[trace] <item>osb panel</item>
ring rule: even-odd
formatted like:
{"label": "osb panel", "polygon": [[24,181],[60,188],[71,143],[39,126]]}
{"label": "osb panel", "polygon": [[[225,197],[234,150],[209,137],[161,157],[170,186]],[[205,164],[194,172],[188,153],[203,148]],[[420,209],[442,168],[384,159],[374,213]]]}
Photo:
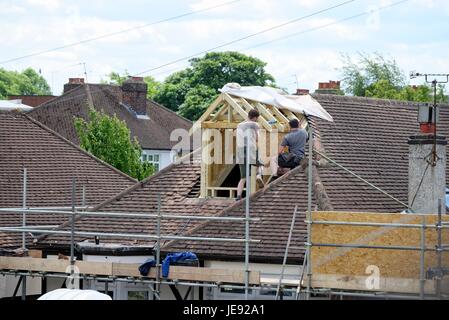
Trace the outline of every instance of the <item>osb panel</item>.
{"label": "osb panel", "polygon": [[[368,276],[367,268],[374,265],[379,268],[381,277],[420,279],[420,263],[421,251],[416,251],[373,249],[343,248],[314,247],[312,249],[312,274],[344,275],[353,276]],[[312,229],[312,244],[341,244],[387,246],[400,246],[421,247],[421,229],[417,229],[394,227],[372,227],[329,225],[321,225],[313,224]],[[412,215],[390,214],[356,213],[328,212],[317,212],[312,215],[314,221],[368,222],[373,223],[393,223],[421,225],[423,216],[427,225],[433,225],[433,227],[426,230],[425,235],[427,248],[435,248],[437,241],[437,232],[435,227],[438,217],[434,215]],[[425,270],[437,266],[437,257],[434,251],[425,253]],[[443,237],[442,244],[449,244],[449,229],[444,229],[442,233]],[[449,252],[444,252],[442,256],[443,267],[449,267]],[[442,216],[445,222],[449,221],[449,216]]]}

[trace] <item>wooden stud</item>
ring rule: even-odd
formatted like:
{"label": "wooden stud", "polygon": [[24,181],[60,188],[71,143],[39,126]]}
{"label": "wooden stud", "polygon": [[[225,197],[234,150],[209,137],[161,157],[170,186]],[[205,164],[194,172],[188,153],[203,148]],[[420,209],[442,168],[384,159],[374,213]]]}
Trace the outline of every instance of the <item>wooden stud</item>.
{"label": "wooden stud", "polygon": [[[244,105],[251,109],[257,109],[260,113],[262,117],[259,118],[259,121],[262,122],[262,123],[264,127],[268,127],[271,129],[269,130],[271,133],[272,127],[268,122],[267,120],[268,120],[274,116],[268,112],[266,108],[261,104],[260,103],[256,103],[253,107],[248,101],[244,99],[240,99]],[[276,123],[276,127],[280,130],[280,124]]]}

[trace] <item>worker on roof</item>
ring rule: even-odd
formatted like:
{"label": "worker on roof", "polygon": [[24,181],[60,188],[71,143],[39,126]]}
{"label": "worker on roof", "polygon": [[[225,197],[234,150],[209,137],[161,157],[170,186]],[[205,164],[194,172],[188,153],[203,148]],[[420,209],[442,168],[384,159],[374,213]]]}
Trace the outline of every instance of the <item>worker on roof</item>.
{"label": "worker on roof", "polygon": [[[241,200],[246,181],[247,171],[246,173],[247,161],[247,150],[249,150],[249,162],[250,166],[258,166],[256,180],[259,186],[263,188],[264,184],[262,177],[262,171],[263,163],[259,160],[258,149],[257,144],[258,146],[260,126],[257,122],[260,115],[256,109],[254,109],[249,111],[247,120],[241,123],[237,127],[236,139],[237,141],[237,154],[236,160],[239,165],[241,178],[238,184],[237,193],[237,201]],[[251,170],[249,170],[249,176],[251,176]]]}
{"label": "worker on roof", "polygon": [[286,169],[293,169],[299,166],[301,162],[305,155],[305,146],[309,138],[306,130],[300,128],[300,122],[296,119],[294,119],[289,122],[290,129],[290,133],[285,136],[281,143],[278,156],[271,159],[272,180],[276,180],[278,176],[279,168]]}

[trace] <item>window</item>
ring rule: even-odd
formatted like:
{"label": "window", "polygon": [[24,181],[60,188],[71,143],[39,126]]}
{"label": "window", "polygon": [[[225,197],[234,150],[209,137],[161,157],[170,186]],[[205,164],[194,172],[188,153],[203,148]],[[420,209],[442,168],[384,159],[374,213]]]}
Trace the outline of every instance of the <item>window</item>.
{"label": "window", "polygon": [[149,300],[149,292],[147,291],[128,291],[128,300]]}
{"label": "window", "polygon": [[151,154],[143,153],[142,156],[142,160],[143,162],[147,162],[153,165],[155,169],[156,172],[159,171],[160,167],[160,155],[158,154]]}

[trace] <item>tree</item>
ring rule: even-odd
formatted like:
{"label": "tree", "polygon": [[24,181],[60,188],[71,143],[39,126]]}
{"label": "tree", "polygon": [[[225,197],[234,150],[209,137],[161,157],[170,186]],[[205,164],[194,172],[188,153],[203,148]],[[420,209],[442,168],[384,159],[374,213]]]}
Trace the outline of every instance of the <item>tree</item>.
{"label": "tree", "polygon": [[14,71],[10,71],[0,68],[0,99],[5,99],[9,95],[51,95],[51,90],[48,84],[45,79],[34,70],[32,68],[28,68],[21,72]]}
{"label": "tree", "polygon": [[81,147],[90,153],[113,166],[119,170],[141,181],[154,173],[154,168],[151,164],[141,161],[142,150],[136,138],[131,139],[130,131],[125,122],[119,119],[115,115],[112,117],[91,107],[88,114],[88,122],[82,118],[75,118],[75,126],[79,139]]}
{"label": "tree", "polygon": [[268,85],[275,86],[274,77],[265,71],[266,63],[256,58],[236,52],[211,52],[200,58],[194,58],[189,61],[190,67],[169,76],[162,85],[159,92],[154,99],[158,102],[179,113],[187,117],[191,120],[196,120],[201,114],[201,112],[207,104],[217,96],[218,90],[228,83],[232,82],[236,82],[243,86],[264,86]]}
{"label": "tree", "polygon": [[[407,84],[405,73],[399,67],[394,59],[387,59],[377,53],[373,55],[360,54],[359,59],[356,63],[347,55],[342,57],[344,64],[342,69],[344,89],[346,93],[356,96],[370,97],[384,99],[391,99],[421,102],[426,102],[433,101],[433,89],[427,84],[412,87]],[[441,102],[448,100],[444,93],[444,86],[439,86],[437,96],[437,100]]]}
{"label": "tree", "polygon": [[189,119],[198,119],[204,112],[213,101],[217,95],[216,91],[207,86],[201,84],[194,88],[189,91],[185,97],[184,101],[181,105],[178,113],[182,116]]}
{"label": "tree", "polygon": [[[144,77],[144,82],[146,82],[148,86],[147,94],[147,98],[152,100],[159,91],[161,86],[161,83],[157,81],[152,77],[150,76],[146,76],[148,77]],[[103,83],[119,85],[121,86],[125,80],[126,81],[130,76],[127,70],[126,72],[122,75],[116,72],[111,72],[106,76],[110,79],[108,80],[102,80],[101,82]]]}

